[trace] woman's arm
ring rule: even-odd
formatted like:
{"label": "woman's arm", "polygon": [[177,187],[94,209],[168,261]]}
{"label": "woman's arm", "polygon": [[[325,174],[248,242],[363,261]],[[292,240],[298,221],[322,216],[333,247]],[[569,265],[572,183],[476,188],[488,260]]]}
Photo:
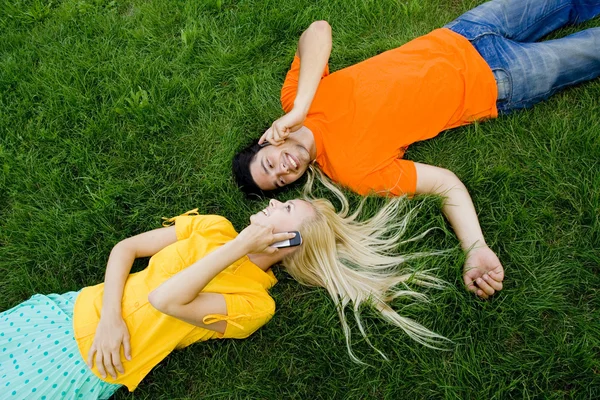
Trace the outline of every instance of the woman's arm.
{"label": "woman's arm", "polygon": [[417,183],[416,194],[437,194],[445,197],[443,211],[454,230],[460,242],[462,248],[467,254],[463,275],[463,279],[468,290],[472,291],[482,298],[487,298],[502,289],[502,282],[504,278],[504,270],[497,256],[486,244],[472,200],[465,186],[456,175],[449,170],[425,164],[415,163],[417,174]]}
{"label": "woman's arm", "polygon": [[271,128],[267,130],[259,140],[260,145],[266,140],[275,145],[280,144],[293,132],[301,128],[311,105],[330,56],[332,45],[332,39],[331,28],[327,21],[315,21],[306,29],[300,37],[296,54],[301,59],[298,85],[293,109],[273,123]]}
{"label": "woman's arm", "polygon": [[150,231],[125,239],[113,247],[108,260],[107,265],[101,315],[92,346],[89,351],[87,363],[92,368],[94,359],[101,375],[105,379],[107,371],[114,378],[118,377],[115,369],[120,373],[124,373],[120,355],[120,349],[122,345],[125,356],[130,361],[131,354],[129,333],[122,317],[121,303],[125,284],[131,270],[133,263],[136,258],[151,256],[177,240],[174,226]]}
{"label": "woman's arm", "polygon": [[152,230],[123,240],[113,247],[108,260],[105,276],[105,283],[101,315],[103,317],[121,317],[121,302],[125,283],[130,272],[135,258],[150,257],[177,240],[174,226]]}
{"label": "woman's arm", "polygon": [[223,295],[216,293],[201,293],[207,284],[220,272],[247,254],[263,252],[276,255],[278,249],[268,246],[272,243],[294,237],[294,234],[286,233],[272,233],[273,227],[253,223],[246,228],[233,240],[225,244],[207,255],[163,283],[151,293],[148,298],[150,303],[159,311],[198,326],[224,333],[226,326],[226,321],[221,321],[208,325],[203,323],[204,317],[211,314],[227,315],[227,309]]}

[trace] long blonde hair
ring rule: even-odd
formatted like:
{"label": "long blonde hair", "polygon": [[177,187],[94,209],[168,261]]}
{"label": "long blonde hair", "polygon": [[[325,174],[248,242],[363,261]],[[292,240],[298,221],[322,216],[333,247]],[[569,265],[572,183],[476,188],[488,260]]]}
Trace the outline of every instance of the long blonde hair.
{"label": "long blonde hair", "polygon": [[[316,216],[303,224],[300,230],[303,238],[303,244],[300,249],[284,259],[283,263],[290,275],[302,284],[325,288],[335,303],[343,328],[350,357],[356,362],[360,362],[351,349],[351,331],[346,318],[345,309],[350,303],[360,332],[372,348],[360,319],[360,307],[363,303],[373,306],[386,321],[403,329],[411,338],[428,347],[438,347],[446,338],[433,332],[411,319],[401,316],[388,303],[395,298],[406,297],[425,302],[426,296],[410,289],[408,284],[439,288],[445,285],[443,281],[425,272],[402,271],[398,266],[410,258],[433,254],[421,253],[408,255],[399,255],[394,252],[399,244],[418,239],[428,232],[404,241],[403,237],[414,210],[407,210],[405,197],[397,197],[390,200],[372,217],[363,221],[358,220],[366,200],[361,202],[355,212],[351,214],[348,201],[342,192],[315,168],[308,176],[308,180],[304,187],[304,198],[313,205]],[[330,201],[312,197],[314,175],[341,201],[341,209],[338,213]],[[386,359],[385,355],[376,349]]]}

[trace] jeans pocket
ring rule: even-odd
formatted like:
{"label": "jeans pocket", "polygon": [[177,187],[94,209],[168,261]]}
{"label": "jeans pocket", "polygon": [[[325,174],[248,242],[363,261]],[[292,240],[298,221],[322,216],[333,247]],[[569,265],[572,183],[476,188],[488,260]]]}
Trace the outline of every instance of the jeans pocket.
{"label": "jeans pocket", "polygon": [[502,102],[506,102],[510,100],[512,93],[512,81],[510,76],[507,71],[501,68],[494,68],[492,70],[497,86],[498,93],[497,100],[498,103]]}

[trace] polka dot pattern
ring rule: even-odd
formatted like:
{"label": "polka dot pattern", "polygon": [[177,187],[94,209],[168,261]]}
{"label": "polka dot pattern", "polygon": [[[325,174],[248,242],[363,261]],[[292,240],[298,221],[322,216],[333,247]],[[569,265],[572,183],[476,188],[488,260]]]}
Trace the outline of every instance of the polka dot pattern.
{"label": "polka dot pattern", "polygon": [[12,309],[0,313],[0,390],[2,399],[47,399],[62,398],[107,399],[121,386],[104,382],[93,374],[82,359],[73,335],[72,322],[72,314],[77,292],[71,292],[61,295],[36,295]]}

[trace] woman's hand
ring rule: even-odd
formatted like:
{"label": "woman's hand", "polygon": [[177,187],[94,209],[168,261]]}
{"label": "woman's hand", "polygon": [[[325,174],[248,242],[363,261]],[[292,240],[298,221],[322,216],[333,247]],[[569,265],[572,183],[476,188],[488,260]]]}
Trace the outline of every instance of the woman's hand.
{"label": "woman's hand", "polygon": [[307,114],[296,108],[294,108],[288,113],[276,120],[272,125],[261,137],[258,143],[261,144],[268,142],[276,146],[281,144],[288,138],[291,133],[296,131],[301,128]]}
{"label": "woman's hand", "polygon": [[248,253],[262,253],[273,254],[277,252],[279,248],[269,246],[274,243],[295,237],[295,234],[286,232],[282,233],[273,233],[273,225],[262,225],[256,221],[255,216],[250,217],[251,224],[247,227],[236,237],[235,241],[243,245]]}
{"label": "woman's hand", "polygon": [[483,299],[487,299],[496,292],[502,290],[503,286],[502,282],[504,278],[504,270],[496,254],[488,246],[483,246],[469,250],[464,267],[463,280],[468,290],[473,292]]}
{"label": "woman's hand", "polygon": [[96,332],[92,345],[88,354],[87,365],[92,369],[94,357],[99,372],[103,378],[106,378],[106,371],[116,380],[117,376],[115,370],[122,374],[125,372],[121,361],[120,349],[122,345],[127,360],[131,360],[130,336],[126,325],[121,315],[114,317],[101,317]]}

